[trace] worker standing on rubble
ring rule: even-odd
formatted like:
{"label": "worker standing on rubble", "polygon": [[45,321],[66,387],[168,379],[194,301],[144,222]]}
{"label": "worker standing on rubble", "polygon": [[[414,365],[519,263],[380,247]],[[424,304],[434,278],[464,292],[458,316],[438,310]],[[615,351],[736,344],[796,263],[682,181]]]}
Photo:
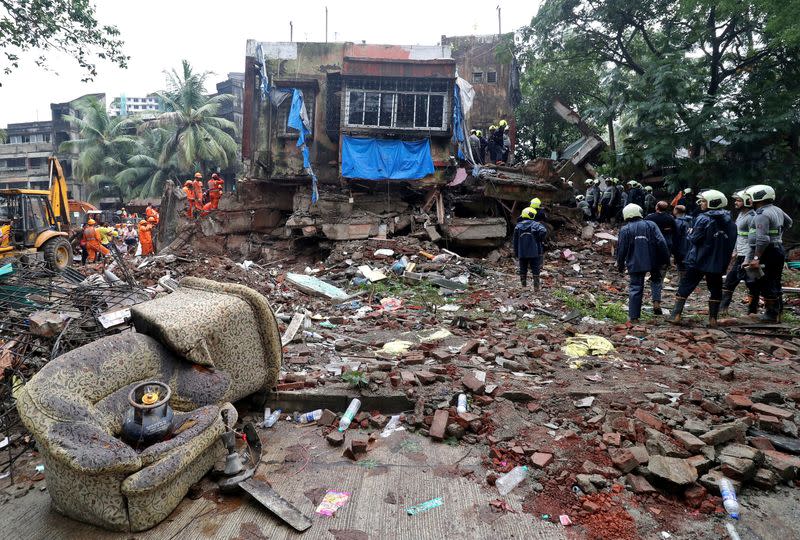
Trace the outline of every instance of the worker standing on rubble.
{"label": "worker standing on rubble", "polygon": [[638,181],[633,180],[628,182],[629,188],[628,199],[628,203],[635,204],[644,209],[645,203],[645,193]]}
{"label": "worker standing on rubble", "polygon": [[141,247],[141,256],[147,256],[154,253],[154,249],[152,237],[153,222],[154,222],[153,218],[148,218],[148,221],[143,220],[139,222],[138,231],[139,240]]}
{"label": "worker standing on rubble", "polygon": [[644,209],[646,214],[654,213],[657,201],[657,200],[653,194],[653,189],[650,185],[643,188],[645,193],[644,204]]}
{"label": "worker standing on rubble", "polygon": [[159,221],[160,216],[158,212],[152,205],[152,203],[148,203],[148,204],[145,211],[145,217],[148,218],[152,217],[154,218],[154,222],[156,225],[160,222]]}
{"label": "worker standing on rubble", "polygon": [[210,180],[208,182],[208,202],[203,207],[203,211],[200,216],[206,216],[209,212],[218,208],[218,204],[221,197],[224,184],[224,180],[220,179],[217,173],[213,173]]}
{"label": "worker standing on rubble", "polygon": [[543,242],[547,232],[546,228],[540,223],[536,222],[535,218],[537,213],[535,209],[528,207],[523,210],[515,227],[513,235],[513,242],[514,256],[519,260],[519,272],[522,287],[527,287],[527,274],[529,268],[533,278],[534,291],[540,291],[540,273],[543,250]]}
{"label": "worker standing on rubble", "polygon": [[134,228],[132,223],[127,223],[123,232],[123,238],[124,242],[127,247],[126,251],[130,254],[133,249],[135,252],[135,247],[138,242],[138,236],[136,231]]}
{"label": "worker standing on rubble", "polygon": [[720,308],[720,316],[727,316],[729,307],[735,290],[739,283],[744,280],[750,292],[748,306],[748,314],[757,314],[759,295],[753,293],[752,282],[746,282],[746,271],[742,266],[749,252],[749,233],[755,213],[752,208],[752,204],[745,190],[733,192],[734,205],[738,212],[735,222],[737,230],[736,244],[731,256],[730,268],[724,280],[722,298]]}
{"label": "worker standing on rubble", "polygon": [[479,160],[480,164],[486,164],[486,152],[488,144],[487,138],[483,136],[482,130],[477,130],[476,134],[479,140]]}
{"label": "worker standing on rubble", "polygon": [[[663,236],[667,246],[669,254],[673,254],[677,243],[675,239],[676,229],[676,224],[674,218],[669,211],[669,204],[665,201],[659,201],[656,206],[656,212],[646,215],[645,220],[650,221],[656,224]],[[660,269],[661,278],[665,277],[669,266],[670,259],[669,255],[664,264]],[[663,315],[659,302],[657,307],[654,303],[654,314],[659,315]]]}
{"label": "worker standing on rubble", "polygon": [[187,180],[184,185],[183,190],[186,195],[188,207],[187,214],[187,219],[193,219],[194,215],[195,203],[195,199],[193,183],[191,180]]}
{"label": "worker standing on rubble", "polygon": [[538,222],[547,222],[547,214],[545,210],[542,206],[542,202],[537,196],[530,201],[530,208],[536,211],[532,213],[535,217],[531,218]]}
{"label": "worker standing on rubble", "polygon": [[746,196],[751,200],[754,211],[748,237],[749,251],[743,266],[750,275],[757,274],[753,284],[753,295],[764,297],[765,312],[759,319],[764,322],[773,323],[779,322],[782,309],[782,273],[785,262],[785,254],[782,241],[782,233],[793,225],[793,221],[783,210],[774,205],[775,191],[770,185],[754,185],[745,190]]}
{"label": "worker standing on rubble", "polygon": [[606,186],[602,194],[600,204],[600,222],[609,222],[614,214],[616,209],[616,204],[617,192],[614,178],[606,178]]}
{"label": "worker standing on rubble", "polygon": [[85,232],[88,226],[88,223],[83,223],[78,244],[81,250],[81,262],[83,266],[85,266],[88,258],[87,238],[86,237]]}
{"label": "worker standing on rubble", "polygon": [[505,164],[505,158],[507,154],[505,146],[505,139],[504,135],[507,128],[507,122],[504,120],[499,120],[496,130],[492,136],[496,150],[496,164]]}
{"label": "worker standing on rubble", "polygon": [[686,300],[704,277],[709,290],[708,327],[716,327],[722,296],[722,280],[730,259],[730,254],[736,243],[736,227],[731,219],[730,214],[725,208],[727,204],[727,197],[718,190],[706,190],[698,195],[701,213],[694,221],[689,237],[690,249],[684,261],[686,269],[679,284],[674,307],[667,321],[674,324],[680,323]]}
{"label": "worker standing on rubble", "polygon": [[204,204],[203,199],[204,195],[203,191],[203,187],[202,174],[198,171],[194,176],[194,180],[192,184],[194,195],[194,200],[195,208],[199,214],[201,211],[202,213]]}
{"label": "worker standing on rubble", "polygon": [[585,196],[581,195],[577,195],[575,198],[577,207],[582,213],[585,221],[591,220],[592,214],[589,205],[585,199]]}
{"label": "worker standing on rubble", "polygon": [[95,226],[97,222],[93,219],[88,219],[88,225],[83,232],[83,237],[86,243],[86,247],[88,255],[88,262],[93,263],[96,261],[98,252],[104,256],[110,253],[109,249],[105,247],[101,244],[101,235]]}
{"label": "worker standing on rubble", "polygon": [[[496,135],[498,127],[494,125],[489,126],[488,140],[487,144],[488,150],[490,163],[494,165],[499,161],[499,157],[500,147],[498,144]],[[500,139],[502,142],[502,135]]]}
{"label": "worker standing on rubble", "polygon": [[661,295],[663,287],[663,277],[662,268],[669,262],[669,249],[661,232],[654,222],[643,219],[643,212],[640,206],[628,203],[623,209],[622,213],[625,223],[619,231],[616,264],[621,273],[627,269],[629,276],[629,290],[628,323],[638,324],[640,320],[646,274],[650,272],[651,291],[654,313],[661,314]]}
{"label": "worker standing on rubble", "polygon": [[585,195],[585,199],[590,211],[590,220],[596,220],[596,208],[600,198],[599,187],[599,180],[595,179],[588,180]]}
{"label": "worker standing on rubble", "polygon": [[470,149],[474,159],[478,164],[482,163],[480,159],[480,141],[477,134],[477,130],[473,129],[470,132],[469,141]]}
{"label": "worker standing on rubble", "polygon": [[685,207],[678,205],[673,210],[673,216],[675,219],[675,234],[673,250],[676,265],[679,275],[679,282],[685,272],[684,260],[689,251],[690,246],[689,239],[689,235],[693,222],[693,218],[686,215]]}

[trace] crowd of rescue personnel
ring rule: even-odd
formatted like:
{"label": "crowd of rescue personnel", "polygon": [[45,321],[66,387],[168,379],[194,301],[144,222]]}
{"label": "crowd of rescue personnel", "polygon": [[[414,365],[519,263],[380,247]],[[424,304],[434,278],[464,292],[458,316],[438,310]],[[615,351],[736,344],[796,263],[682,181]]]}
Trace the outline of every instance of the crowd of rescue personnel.
{"label": "crowd of rescue personnel", "polygon": [[474,129],[470,130],[469,144],[474,161],[481,165],[486,164],[496,164],[500,165],[508,163],[511,143],[508,131],[508,124],[506,120],[500,120],[497,125],[491,125],[488,129],[488,133],[486,137],[481,130]]}
{"label": "crowd of rescue personnel", "polygon": [[[91,217],[82,225],[82,229],[72,237],[74,246],[80,250],[82,265],[98,262],[111,254],[111,250],[116,250],[120,253],[137,254],[145,257],[155,254],[157,249],[155,230],[159,223],[160,217],[158,210],[149,202],[141,219],[137,214],[129,214],[124,207],[119,213],[120,221],[112,225],[107,221],[98,222]],[[217,209],[224,190],[224,181],[217,173],[213,173],[207,183],[208,189],[203,189],[202,173],[197,172],[192,180],[187,180],[184,184],[183,190],[186,195],[188,204],[187,217],[191,219],[206,215],[213,210]]]}
{"label": "crowd of rescue personnel", "polygon": [[[607,178],[602,181],[606,188],[600,190],[601,180],[588,180],[586,194],[575,194],[576,203],[587,221],[621,223],[616,248],[616,268],[629,274],[628,303],[628,325],[640,323],[646,278],[649,274],[653,313],[662,316],[662,292],[665,275],[673,261],[677,270],[678,286],[672,309],[666,321],[680,325],[687,299],[704,279],[709,292],[708,325],[715,328],[719,316],[726,316],[736,288],[743,281],[749,292],[746,298],[748,315],[757,316],[761,299],[765,308],[759,319],[767,324],[779,322],[782,309],[782,273],[785,263],[782,235],[792,224],[792,219],[775,204],[775,191],[771,186],[760,184],[747,187],[732,193],[736,215],[732,218],[726,195],[716,189],[703,190],[695,196],[690,188],[683,189],[669,202],[656,200],[651,188],[631,180],[623,190],[618,179]],[[513,234],[514,255],[519,261],[519,273],[522,285],[526,288],[528,271],[532,273],[534,289],[539,291],[543,249],[547,229],[539,222],[546,221],[540,199],[536,198],[522,212]]]}

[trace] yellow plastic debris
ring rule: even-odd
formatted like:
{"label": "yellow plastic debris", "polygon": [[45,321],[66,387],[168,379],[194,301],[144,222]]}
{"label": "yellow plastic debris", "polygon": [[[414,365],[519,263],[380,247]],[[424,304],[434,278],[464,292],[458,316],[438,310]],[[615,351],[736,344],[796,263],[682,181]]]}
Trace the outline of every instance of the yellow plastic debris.
{"label": "yellow plastic debris", "polygon": [[445,329],[441,329],[427,336],[420,338],[420,341],[424,343],[429,342],[440,340],[444,339],[451,336],[452,334],[451,332]]}
{"label": "yellow plastic debris", "polygon": [[[614,345],[608,340],[600,336],[583,334],[578,334],[573,337],[568,338],[561,350],[568,356],[572,358],[578,358],[586,356],[603,356],[615,350]],[[580,367],[578,364],[575,368]],[[573,367],[571,362],[570,367]]]}
{"label": "yellow plastic debris", "polygon": [[395,356],[405,353],[414,344],[411,342],[400,340],[396,340],[391,342],[385,343],[382,348],[383,352],[390,355]]}

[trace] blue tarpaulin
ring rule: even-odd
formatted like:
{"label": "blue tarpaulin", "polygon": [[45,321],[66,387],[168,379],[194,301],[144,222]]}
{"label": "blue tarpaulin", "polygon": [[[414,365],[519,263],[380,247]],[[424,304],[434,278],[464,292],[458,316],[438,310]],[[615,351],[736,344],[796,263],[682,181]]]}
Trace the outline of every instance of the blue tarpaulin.
{"label": "blue tarpaulin", "polygon": [[371,180],[412,180],[419,179],[434,173],[434,166],[431,154],[430,141],[426,139],[415,141],[407,141],[365,138],[357,138],[344,136],[342,146],[342,177]]}

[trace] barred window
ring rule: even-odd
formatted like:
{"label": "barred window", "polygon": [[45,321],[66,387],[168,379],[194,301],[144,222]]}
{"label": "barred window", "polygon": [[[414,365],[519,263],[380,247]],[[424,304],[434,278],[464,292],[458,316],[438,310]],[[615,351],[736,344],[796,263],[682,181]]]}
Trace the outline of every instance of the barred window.
{"label": "barred window", "polygon": [[369,77],[371,78],[350,79],[346,82],[345,115],[347,126],[362,126],[376,128],[445,131],[449,128],[446,113],[449,84],[448,80],[426,79],[402,79]]}
{"label": "barred window", "polygon": [[497,72],[495,71],[488,71],[486,75],[486,82],[489,83],[493,84],[497,82]]}
{"label": "barred window", "polygon": [[[277,111],[278,134],[282,136],[292,137],[297,138],[298,132],[293,128],[288,127],[287,123],[292,101],[291,93],[281,104]],[[311,131],[311,137],[314,133],[314,123],[316,92],[310,89],[303,89],[303,99],[307,112],[309,120],[309,127]]]}

